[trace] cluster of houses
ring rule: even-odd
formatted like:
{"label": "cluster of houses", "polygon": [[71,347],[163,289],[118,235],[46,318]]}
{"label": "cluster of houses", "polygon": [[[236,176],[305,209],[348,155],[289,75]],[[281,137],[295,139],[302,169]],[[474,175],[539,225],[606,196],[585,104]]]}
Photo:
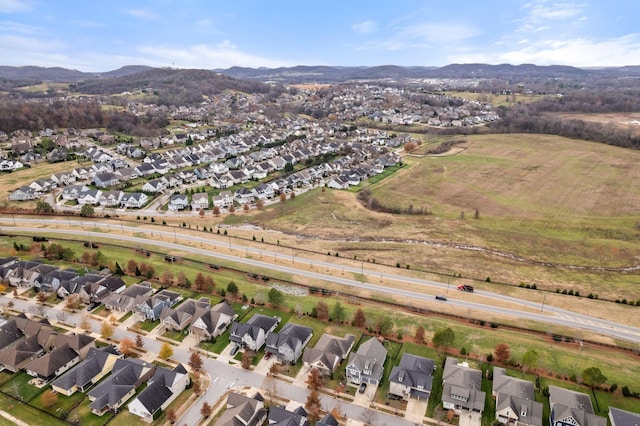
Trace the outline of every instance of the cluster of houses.
{"label": "cluster of houses", "polygon": [[[264,397],[258,392],[251,394],[246,394],[235,392],[230,392],[227,398],[225,411],[216,422],[214,426],[237,426],[241,425],[250,426],[256,426],[264,424],[266,419],[268,425],[281,426],[310,426],[311,424],[308,419],[308,414],[305,409],[301,406],[289,410],[280,406],[272,406],[267,409],[264,403]],[[315,426],[339,426],[337,419],[330,413],[328,413],[321,418],[315,421]]]}
{"label": "cluster of houses", "polygon": [[99,304],[112,293],[120,293],[126,289],[126,284],[121,277],[114,275],[107,269],[99,271],[92,271],[82,275],[72,269],[61,269],[56,266],[45,264],[38,260],[21,260],[16,257],[0,258],[0,279],[11,286],[23,289],[33,288],[37,291],[49,294],[56,294],[61,298],[65,298],[72,294],[77,294],[82,302],[86,304]]}
{"label": "cluster of houses", "polygon": [[186,369],[180,364],[172,369],[162,367],[132,358],[126,358],[113,346],[97,347],[94,337],[83,334],[61,334],[52,327],[46,319],[36,321],[28,318],[23,314],[8,318],[0,327],[0,369],[12,372],[24,371],[35,379],[31,382],[37,386],[51,385],[54,391],[69,396],[77,392],[85,393],[89,399],[89,409],[99,417],[109,411],[117,412],[146,382],[146,388],[128,404],[129,411],[147,421],[151,421],[157,413],[166,408],[188,385],[189,379]]}

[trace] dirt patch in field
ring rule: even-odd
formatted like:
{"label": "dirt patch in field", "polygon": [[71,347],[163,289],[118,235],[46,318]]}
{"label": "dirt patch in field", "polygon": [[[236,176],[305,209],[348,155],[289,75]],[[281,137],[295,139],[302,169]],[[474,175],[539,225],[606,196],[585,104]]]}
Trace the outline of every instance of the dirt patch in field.
{"label": "dirt patch in field", "polygon": [[598,123],[605,124],[628,129],[635,135],[640,135],[640,112],[635,112],[631,113],[609,113],[587,114],[562,114],[558,115],[563,119],[568,120],[579,120]]}

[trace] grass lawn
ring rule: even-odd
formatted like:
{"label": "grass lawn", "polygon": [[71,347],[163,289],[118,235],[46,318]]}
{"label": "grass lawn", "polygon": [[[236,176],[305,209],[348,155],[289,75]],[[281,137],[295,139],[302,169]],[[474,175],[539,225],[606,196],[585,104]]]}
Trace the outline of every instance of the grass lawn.
{"label": "grass lawn", "polygon": [[140,329],[144,331],[149,332],[159,325],[160,324],[160,320],[159,319],[154,321],[149,321],[147,320],[136,323],[136,324]]}
{"label": "grass lawn", "polygon": [[230,344],[229,338],[230,332],[228,329],[223,334],[217,337],[212,341],[203,341],[199,343],[199,347],[207,351],[219,354]]}
{"label": "grass lawn", "polygon": [[[39,410],[29,405],[17,401],[2,393],[0,393],[0,406],[2,410],[31,425],[63,426],[68,425],[69,424],[45,412]],[[0,423],[4,424],[5,419],[3,417]]]}
{"label": "grass lawn", "polygon": [[189,334],[188,329],[185,328],[183,331],[178,331],[168,330],[163,333],[162,336],[179,342],[182,342],[187,335]]}
{"label": "grass lawn", "polygon": [[130,311],[118,319],[119,322],[122,323],[127,320],[127,319],[133,315],[133,313],[134,312]]}
{"label": "grass lawn", "polygon": [[[87,397],[83,402],[74,409],[68,416],[67,420],[71,422],[76,422],[83,426],[102,426],[108,423],[115,414],[109,411],[102,416],[98,416],[92,413],[89,407],[91,402]],[[126,406],[122,407],[126,409]]]}
{"label": "grass lawn", "polygon": [[30,402],[35,407],[48,412],[53,415],[62,419],[66,418],[71,411],[81,404],[85,397],[85,393],[77,392],[70,396],[67,396],[62,394],[58,394],[57,402],[52,406],[46,409],[42,404],[42,396],[44,392]]}
{"label": "grass lawn", "polygon": [[23,401],[28,402],[37,396],[45,390],[45,388],[41,389],[28,383],[33,377],[28,375],[26,372],[20,372],[15,374],[12,379],[4,384],[0,389],[3,392],[18,399],[22,398]]}

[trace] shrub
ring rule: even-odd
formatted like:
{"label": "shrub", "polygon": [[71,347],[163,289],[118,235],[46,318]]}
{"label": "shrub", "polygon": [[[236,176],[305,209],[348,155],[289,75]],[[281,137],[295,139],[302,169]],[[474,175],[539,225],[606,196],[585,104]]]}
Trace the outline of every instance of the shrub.
{"label": "shrub", "polygon": [[493,362],[494,358],[493,354],[491,353],[489,353],[486,357],[487,362]]}
{"label": "shrub", "polygon": [[492,282],[491,281],[491,278],[490,277],[486,277],[485,281],[488,283]]}
{"label": "shrub", "polygon": [[613,383],[610,387],[610,392],[612,392],[612,393],[616,391],[618,387],[617,383]]}
{"label": "shrub", "polygon": [[531,289],[535,289],[533,290],[537,289],[537,285],[536,284],[532,284],[531,287]]}
{"label": "shrub", "polygon": [[465,347],[462,347],[460,351],[461,355],[466,355],[467,353],[467,351]]}
{"label": "shrub", "polygon": [[631,392],[628,386],[627,387],[626,385],[622,387],[622,392],[623,396],[628,397],[632,396],[631,395]]}

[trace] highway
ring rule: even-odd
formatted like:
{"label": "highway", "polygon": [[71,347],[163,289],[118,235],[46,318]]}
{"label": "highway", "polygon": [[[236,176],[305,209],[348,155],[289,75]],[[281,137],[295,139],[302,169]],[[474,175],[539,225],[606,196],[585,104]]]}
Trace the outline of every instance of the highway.
{"label": "highway", "polygon": [[[368,270],[363,263],[361,268],[334,264],[292,255],[293,265],[289,266],[248,258],[248,254],[285,259],[282,254],[267,250],[232,244],[231,239],[217,234],[207,234],[203,237],[189,235],[189,241],[193,244],[225,246],[237,251],[238,255],[226,254],[211,250],[177,243],[179,237],[173,229],[157,228],[153,230],[144,229],[106,221],[92,220],[81,221],[55,218],[46,219],[34,218],[14,218],[2,217],[0,221],[5,224],[0,230],[5,233],[17,232],[42,233],[44,229],[33,225],[47,225],[46,233],[51,233],[71,235],[89,239],[95,238],[110,239],[129,242],[132,246],[145,245],[156,245],[162,251],[176,250],[234,262],[252,267],[263,268],[315,279],[329,281],[347,286],[395,296],[402,296],[410,300],[423,300],[433,302],[433,296],[421,292],[388,287],[294,267],[296,262],[301,265],[313,265],[318,270],[325,268],[404,282],[438,292],[448,290],[449,284],[389,273]],[[448,301],[442,302],[459,308],[463,313],[468,309],[506,315],[526,321],[536,321],[553,325],[585,330],[640,344],[640,328],[629,326],[582,314],[570,312],[551,306],[494,293],[477,291],[476,293],[491,301],[488,305],[464,300],[464,292],[458,297],[448,297]],[[144,238],[117,234],[121,232],[142,233],[147,232],[151,238]],[[82,229],[52,229],[50,225],[73,226],[92,229],[89,231]],[[521,305],[524,310],[502,307],[505,303]],[[159,235],[177,242],[160,241],[155,240]],[[18,226],[26,223],[32,226]]]}

